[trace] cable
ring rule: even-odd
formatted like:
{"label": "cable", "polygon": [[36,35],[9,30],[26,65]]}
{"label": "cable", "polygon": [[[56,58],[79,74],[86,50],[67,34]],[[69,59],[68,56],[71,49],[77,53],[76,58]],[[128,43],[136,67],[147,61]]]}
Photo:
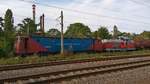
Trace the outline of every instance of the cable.
{"label": "cable", "polygon": [[[134,21],[135,22],[141,23],[141,22],[145,24],[150,24],[150,23],[144,22],[143,21],[136,21],[137,20],[125,19],[125,18],[117,18],[122,20],[132,21],[133,22]],[[56,6],[50,6],[45,4],[46,6],[53,7],[53,8],[63,9],[66,10],[66,8],[60,8],[60,7],[56,7]],[[106,18],[109,18],[110,17],[111,19],[116,19],[116,17],[111,17],[111,16],[100,16],[103,17],[103,18],[106,17]],[[30,4],[31,2],[33,3],[33,1],[25,1],[25,0],[19,0],[19,1],[25,1],[25,2],[29,2]],[[138,16],[138,17],[149,18],[149,17],[145,17],[145,16]],[[41,3],[34,2],[34,3],[40,4],[41,5]],[[77,10],[75,10],[76,12],[81,12],[81,11],[77,11]],[[91,12],[90,15],[93,15],[94,16],[95,14],[94,15]],[[96,14],[96,16],[98,16],[99,17],[100,15]],[[86,12],[82,12],[83,13],[85,14]],[[71,11],[74,11],[74,10],[71,10]],[[89,13],[87,13],[88,15]],[[44,5],[44,4],[43,4]],[[67,9],[68,10],[68,9]],[[70,10],[70,9],[69,9]],[[117,13],[117,12],[116,13]]]}
{"label": "cable", "polygon": [[[145,22],[141,21],[138,21],[130,19],[122,18],[118,18],[116,17],[103,15],[92,13],[82,11],[71,9],[61,7],[55,6],[45,4],[37,3],[39,2],[34,2],[34,4],[37,4],[49,7],[58,9],[70,11],[83,14],[94,16],[99,17],[111,19],[116,19],[123,20],[124,22],[124,20],[132,22],[141,23],[146,24],[150,24],[150,23]],[[33,5],[33,2],[32,1],[18,0],[20,1],[29,2],[27,3],[32,3]]]}
{"label": "cable", "polygon": [[[57,22],[56,19],[49,18],[45,18],[45,20],[50,20],[56,22]],[[87,25],[93,26],[97,26],[100,27],[101,25],[92,24],[84,23]],[[14,18],[25,17],[26,17],[26,16],[16,14],[14,15],[18,15]],[[69,25],[70,21],[71,20],[65,20],[65,23],[66,21]],[[82,19],[86,19],[86,20],[90,18],[84,18]],[[58,24],[57,24],[53,26],[58,26]],[[71,22],[74,23],[74,21]],[[123,23],[126,24],[128,23]],[[145,26],[144,24],[143,26]],[[72,16],[73,16],[73,15],[72,14]],[[81,17],[80,16],[80,18],[81,18]],[[82,23],[82,22],[81,21],[81,23]],[[132,24],[132,26],[133,26],[133,25]]]}
{"label": "cable", "polygon": [[[121,11],[120,13],[117,11],[106,8],[99,7],[101,8],[99,9],[105,9],[106,11],[113,12],[119,14],[121,14]],[[150,17],[144,16],[139,15],[131,14],[131,16],[135,16],[147,19],[149,18],[150,20]],[[93,7],[97,6],[98,5],[94,5],[88,4],[89,7],[89,5]],[[81,4],[81,2],[77,1],[79,2],[75,1],[75,3]],[[122,15],[125,16],[127,15]]]}
{"label": "cable", "polygon": [[137,4],[148,7],[150,7],[150,5],[147,5],[146,3],[135,1],[137,0],[128,0],[130,1]]}
{"label": "cable", "polygon": [[[96,17],[99,17],[99,15],[96,14],[97,16]],[[92,14],[92,16],[96,16]],[[95,26],[99,26],[99,25],[95,25]],[[57,7],[57,9],[60,9]],[[149,23],[146,23],[146,24],[149,24]],[[81,11],[78,12],[80,13]],[[66,8],[64,8],[66,10]],[[49,5],[48,6],[49,7]],[[22,1],[22,0],[21,0]],[[24,1],[24,0],[23,1]],[[53,8],[53,7],[52,8]],[[72,10],[72,9],[71,10]],[[78,11],[78,10],[77,10]],[[91,13],[90,14],[91,14]],[[126,21],[126,20],[125,20]]]}
{"label": "cable", "polygon": [[[72,15],[68,15],[71,16],[76,17],[86,20],[93,19],[91,18],[83,17]],[[52,18],[45,18],[45,20],[50,21],[48,20],[52,21],[57,22],[56,19]],[[27,16],[16,14],[14,14],[16,19],[17,16],[17,18],[21,17],[25,17]],[[95,26],[99,26],[101,25],[90,24],[89,25]],[[69,23],[71,21],[68,20],[67,22]],[[100,20],[98,17],[97,20]],[[29,18],[31,18],[30,16]],[[3,14],[4,14],[4,13],[3,12]],[[65,21],[66,21],[66,20],[65,19]],[[125,24],[125,23],[124,22],[124,24]]]}
{"label": "cable", "polygon": [[[93,19],[93,18],[82,17],[73,15],[68,15],[70,16],[74,16],[72,18],[77,18],[86,20],[90,21],[89,20]],[[105,21],[108,22],[112,22],[109,20],[102,19],[104,20],[97,18],[95,19],[94,17],[94,20],[101,22]],[[127,24],[134,24],[129,22],[128,22]],[[150,27],[150,24],[144,24],[148,26],[149,25]],[[69,18],[70,17],[67,17],[65,18]],[[69,19],[70,21],[71,18]],[[116,22],[116,24],[117,24],[117,23]],[[124,24],[125,24],[125,23],[124,22]]]}

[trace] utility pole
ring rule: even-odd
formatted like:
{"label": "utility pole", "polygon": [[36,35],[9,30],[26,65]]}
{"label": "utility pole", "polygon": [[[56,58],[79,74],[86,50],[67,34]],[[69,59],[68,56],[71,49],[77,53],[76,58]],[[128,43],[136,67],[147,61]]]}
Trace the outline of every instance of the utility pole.
{"label": "utility pole", "polygon": [[113,29],[113,39],[117,39],[118,35],[118,29],[116,25],[115,25]]}
{"label": "utility pole", "polygon": [[64,56],[64,40],[63,27],[64,26],[63,19],[63,11],[61,11],[61,17],[60,15],[61,19],[61,24],[60,22],[61,26],[61,55]]}
{"label": "utility pole", "polygon": [[45,20],[45,15],[43,13],[42,18],[42,32],[44,36],[45,27],[44,22],[45,24],[44,18]]}
{"label": "utility pole", "polygon": [[40,16],[40,30],[42,33],[42,18],[44,17]]}
{"label": "utility pole", "polygon": [[29,25],[30,21],[27,26],[27,34],[29,37],[30,34],[30,30]]}

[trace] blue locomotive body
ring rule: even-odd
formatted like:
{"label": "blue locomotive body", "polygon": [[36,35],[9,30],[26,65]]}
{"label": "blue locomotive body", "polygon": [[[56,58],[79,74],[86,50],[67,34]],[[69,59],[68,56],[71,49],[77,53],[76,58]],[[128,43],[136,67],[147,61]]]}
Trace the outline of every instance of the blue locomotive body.
{"label": "blue locomotive body", "polygon": [[[94,39],[86,38],[81,38],[83,39],[79,38],[64,38],[64,51],[69,52],[83,52],[90,51],[92,50],[92,46],[94,41]],[[61,48],[60,45],[61,47],[61,42],[60,38],[53,38],[38,36],[32,36],[31,38],[38,43],[48,50],[47,52],[50,53],[56,53],[60,52]]]}

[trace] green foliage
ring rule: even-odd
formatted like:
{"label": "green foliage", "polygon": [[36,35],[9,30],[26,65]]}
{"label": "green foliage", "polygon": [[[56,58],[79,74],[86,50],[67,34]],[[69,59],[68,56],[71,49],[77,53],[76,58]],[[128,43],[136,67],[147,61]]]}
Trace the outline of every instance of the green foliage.
{"label": "green foliage", "polygon": [[96,30],[95,32],[94,36],[95,34],[98,38],[105,39],[110,39],[111,38],[111,34],[110,36],[109,32],[107,28],[102,26],[102,27],[99,28],[97,32]]}
{"label": "green foliage", "polygon": [[96,39],[99,38],[98,35],[98,31],[94,31],[93,33],[92,31],[92,37]]}
{"label": "green foliage", "polygon": [[36,27],[37,27],[33,20],[30,18],[26,18],[22,21],[23,22],[18,24],[19,29],[18,32],[24,35],[32,34],[36,32]]}
{"label": "green foliage", "polygon": [[4,51],[4,42],[0,36],[0,58],[6,56],[5,54],[7,53]]}
{"label": "green foliage", "polygon": [[3,31],[4,25],[3,19],[4,18],[0,17],[0,48],[3,48],[1,47],[2,45],[2,39],[4,36],[4,29]]}
{"label": "green foliage", "polygon": [[9,8],[6,12],[4,19],[4,28],[3,33],[4,31],[4,35],[5,36],[1,37],[2,44],[3,42],[3,47],[2,52],[3,50],[4,54],[8,56],[11,52],[12,54],[13,48],[15,37],[15,29],[13,25],[13,14],[11,10]]}
{"label": "green foliage", "polygon": [[136,35],[134,36],[134,40],[137,41],[143,40],[146,39],[150,39],[150,31],[145,31],[141,33],[142,34]]}
{"label": "green foliage", "polygon": [[0,17],[0,37],[4,36],[4,30],[3,32],[4,24],[3,19],[4,18]]}
{"label": "green foliage", "polygon": [[46,32],[46,36],[55,37],[60,37],[61,33],[58,29],[55,29],[54,28],[50,29],[50,30]]}
{"label": "green foliage", "polygon": [[0,58],[0,65],[6,65],[17,64],[21,64],[36,63],[40,63],[52,61],[68,60],[80,60],[93,58],[98,59],[96,58],[101,58],[115,56],[119,56],[117,55],[122,56],[128,56],[143,55],[148,55],[150,54],[150,50],[140,50],[140,51],[124,52],[111,52],[95,53],[88,54],[86,53],[80,53],[68,56],[60,56],[59,54],[57,55],[50,55],[46,57],[46,56],[44,57],[43,55],[42,57],[34,55],[33,56],[21,57],[17,56],[19,57]]}
{"label": "green foliage", "polygon": [[118,36],[128,37],[129,39],[133,39],[136,35],[137,34],[126,32],[120,32],[120,34]]}
{"label": "green foliage", "polygon": [[145,31],[140,34],[144,39],[150,39],[150,31]]}
{"label": "green foliage", "polygon": [[11,37],[15,30],[13,26],[13,14],[11,10],[9,8],[6,12],[4,20],[4,33],[6,38],[11,39],[13,37]]}
{"label": "green foliage", "polygon": [[92,34],[90,28],[89,27],[84,25],[85,24],[79,23],[73,23],[75,24],[70,24],[70,25],[67,30],[65,34],[65,37],[78,38],[87,38],[91,37]]}
{"label": "green foliage", "polygon": [[[5,54],[3,50],[4,48],[4,31],[2,29],[3,27],[1,25],[0,30],[0,57],[4,56],[4,54]],[[1,22],[0,21],[0,23],[1,23]]]}

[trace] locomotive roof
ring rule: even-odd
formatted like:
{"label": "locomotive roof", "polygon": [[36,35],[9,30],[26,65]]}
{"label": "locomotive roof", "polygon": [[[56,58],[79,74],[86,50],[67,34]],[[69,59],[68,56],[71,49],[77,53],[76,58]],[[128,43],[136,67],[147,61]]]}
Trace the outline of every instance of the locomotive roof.
{"label": "locomotive roof", "polygon": [[[31,37],[40,38],[47,38],[56,39],[60,39],[60,37],[54,37],[42,36],[34,35],[30,35],[32,36],[16,36],[16,38],[26,38],[30,37],[33,38]],[[94,39],[92,38],[76,38],[68,37],[64,37],[64,39]]]}
{"label": "locomotive roof", "polygon": [[109,39],[105,39],[101,41],[104,43],[109,42],[123,42],[123,40],[117,39],[111,39],[107,40]]}

